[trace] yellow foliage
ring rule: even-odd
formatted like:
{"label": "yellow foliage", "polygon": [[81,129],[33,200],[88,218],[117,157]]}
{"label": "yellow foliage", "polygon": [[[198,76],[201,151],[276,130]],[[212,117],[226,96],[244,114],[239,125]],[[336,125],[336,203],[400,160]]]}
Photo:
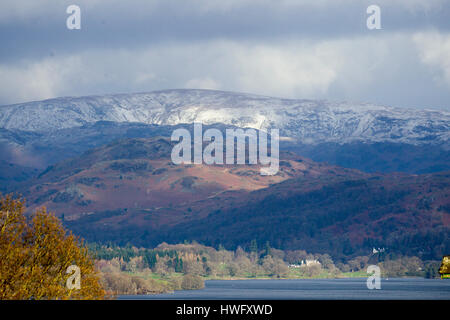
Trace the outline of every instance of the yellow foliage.
{"label": "yellow foliage", "polygon": [[[53,214],[47,212],[45,208],[37,210],[31,217],[31,221],[27,221],[24,212],[25,208],[23,199],[13,199],[10,195],[0,199],[0,299],[103,299],[105,294],[94,268],[94,262],[83,242],[70,233],[65,231],[60,222]],[[65,282],[72,275],[66,273],[67,268],[72,265],[79,266],[81,277],[81,289],[68,289]]]}

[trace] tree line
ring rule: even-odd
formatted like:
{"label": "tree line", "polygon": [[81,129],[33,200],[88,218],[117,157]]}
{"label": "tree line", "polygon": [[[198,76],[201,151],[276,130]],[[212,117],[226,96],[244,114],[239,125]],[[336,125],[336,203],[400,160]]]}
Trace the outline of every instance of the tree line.
{"label": "tree line", "polygon": [[[121,294],[151,294],[176,290],[201,289],[206,279],[267,278],[327,278],[346,277],[354,275],[366,276],[365,271],[369,265],[376,264],[381,267],[382,275],[391,277],[416,276],[431,278],[438,277],[440,261],[430,260],[423,261],[419,257],[400,255],[394,252],[383,251],[375,254],[360,255],[347,259],[335,259],[328,254],[315,254],[302,250],[282,250],[271,246],[270,242],[260,243],[254,238],[245,249],[239,246],[234,250],[227,250],[221,243],[216,247],[207,246],[194,241],[175,244],[162,243],[152,248],[96,243],[87,243],[63,228],[60,220],[43,208],[38,210],[29,216],[25,215],[25,199],[7,196],[0,199],[0,299],[102,299]],[[80,272],[80,289],[68,285],[73,274],[68,272],[70,266],[76,266]]]}

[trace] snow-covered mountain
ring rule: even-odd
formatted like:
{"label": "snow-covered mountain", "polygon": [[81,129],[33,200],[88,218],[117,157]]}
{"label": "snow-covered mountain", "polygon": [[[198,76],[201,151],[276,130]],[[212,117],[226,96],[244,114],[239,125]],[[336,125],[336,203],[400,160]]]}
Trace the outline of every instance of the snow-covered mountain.
{"label": "snow-covered mountain", "polygon": [[99,121],[130,122],[139,122],[149,124],[172,125],[184,123],[201,122],[205,124],[222,123],[242,127],[247,127],[265,130],[278,127],[282,136],[290,137],[306,144],[329,142],[346,143],[355,141],[372,142],[398,142],[418,145],[426,143],[447,144],[450,136],[450,112],[429,110],[422,110],[388,107],[369,104],[340,103],[315,100],[284,99],[240,93],[206,90],[187,90],[169,90],[144,93],[78,97],[67,97],[31,102],[0,107],[0,128],[40,132],[75,127]]}

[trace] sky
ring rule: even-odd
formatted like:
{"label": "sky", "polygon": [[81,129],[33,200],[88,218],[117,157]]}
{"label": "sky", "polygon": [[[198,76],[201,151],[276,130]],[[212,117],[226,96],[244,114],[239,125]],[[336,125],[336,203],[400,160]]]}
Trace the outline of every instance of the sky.
{"label": "sky", "polygon": [[[1,0],[0,5],[0,105],[10,104],[56,97],[141,92],[180,88],[197,88],[244,92],[284,98],[321,99],[340,101],[366,102],[391,106],[450,110],[450,0],[221,0]],[[66,25],[68,5],[79,5],[81,12],[81,29],[69,30]],[[368,16],[367,7],[373,4],[380,6],[381,29],[369,30],[366,24]]]}

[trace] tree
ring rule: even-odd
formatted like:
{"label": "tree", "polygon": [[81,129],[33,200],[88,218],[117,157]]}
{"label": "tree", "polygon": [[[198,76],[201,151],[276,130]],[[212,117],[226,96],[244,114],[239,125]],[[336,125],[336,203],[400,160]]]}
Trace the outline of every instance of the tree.
{"label": "tree", "polygon": [[301,270],[303,275],[310,278],[319,276],[322,271],[321,265],[317,264],[312,264],[314,265],[306,266],[302,267]]}
{"label": "tree", "polygon": [[178,254],[174,260],[173,265],[174,263],[174,271],[180,273],[183,271],[183,261],[182,259],[178,257]]}
{"label": "tree", "polygon": [[285,258],[288,263],[295,264],[300,264],[301,262],[301,261],[305,260],[307,256],[307,252],[303,250],[296,250],[294,251],[287,251],[286,254]]}
{"label": "tree", "polygon": [[235,252],[235,259],[239,259],[241,257],[247,257],[247,254],[246,253],[241,246],[238,246]]}
{"label": "tree", "polygon": [[268,275],[274,277],[278,277],[278,278],[287,276],[289,271],[288,268],[285,263],[281,260],[277,258],[273,258],[272,256],[268,255],[263,258],[263,260],[262,267]]}
{"label": "tree", "polygon": [[259,258],[258,246],[257,243],[256,239],[253,239],[250,244],[250,258],[252,262],[256,262]]}
{"label": "tree", "polygon": [[321,254],[323,255],[319,255],[318,260],[325,269],[332,269],[334,266],[333,260],[329,254]]}
{"label": "tree", "polygon": [[267,256],[272,255],[271,252],[270,242],[268,241],[266,241],[265,248],[264,256]]}
{"label": "tree", "polygon": [[237,263],[233,262],[231,262],[227,267],[229,275],[232,277],[233,277],[240,273],[239,267]]}
{"label": "tree", "polygon": [[169,270],[167,264],[168,258],[164,257],[159,257],[156,264],[155,263],[154,272],[164,276],[168,274],[169,272]]}
{"label": "tree", "polygon": [[203,264],[198,261],[190,259],[187,259],[183,261],[183,271],[185,274],[200,275],[204,274]]}
{"label": "tree", "polygon": [[425,277],[430,279],[435,278],[439,278],[439,268],[441,263],[437,261],[431,261],[426,264],[424,272],[425,272]]}
{"label": "tree", "polygon": [[348,261],[348,263],[351,269],[351,271],[358,271],[366,268],[369,257],[365,256],[358,256]]}
{"label": "tree", "polygon": [[181,288],[184,290],[193,290],[200,289],[204,288],[204,282],[202,278],[200,276],[188,274],[188,275],[183,276],[183,279],[181,284]]}
{"label": "tree", "polygon": [[258,247],[256,239],[253,239],[250,244],[250,252],[256,253],[257,255],[258,251]]}
{"label": "tree", "polygon": [[[45,208],[40,209],[35,212],[29,222],[24,214],[25,208],[23,199],[13,199],[10,195],[0,199],[0,299],[101,299],[105,297],[105,293],[100,284],[99,278],[95,271],[93,260],[89,254],[87,248],[82,241],[69,232],[65,231],[60,222],[53,214],[47,212]],[[70,265],[76,265],[80,271],[80,289],[70,288],[65,284],[72,274],[66,273]]]}

